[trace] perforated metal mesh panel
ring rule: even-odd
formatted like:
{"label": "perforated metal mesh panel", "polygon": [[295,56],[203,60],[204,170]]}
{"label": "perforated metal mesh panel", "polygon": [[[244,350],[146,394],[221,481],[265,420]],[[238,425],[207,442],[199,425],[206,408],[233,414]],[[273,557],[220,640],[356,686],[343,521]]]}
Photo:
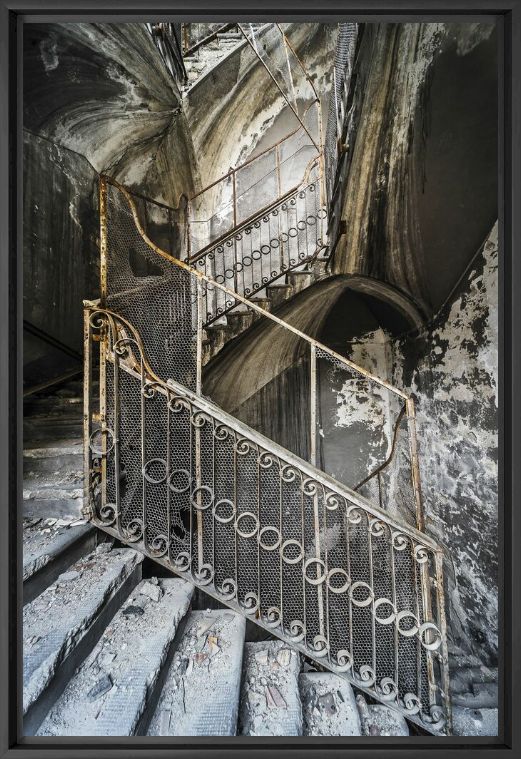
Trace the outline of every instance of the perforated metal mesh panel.
{"label": "perforated metal mesh panel", "polygon": [[197,364],[200,359],[201,322],[196,306],[201,286],[195,275],[166,260],[146,244],[137,229],[125,198],[116,188],[108,186],[106,308],[91,306],[87,312],[89,340],[101,348],[101,431],[91,427],[90,445],[94,466],[89,466],[90,504],[97,524],[175,571],[381,701],[389,703],[433,732],[444,725],[444,697],[441,686],[445,639],[440,551],[432,540],[389,515],[296,456],[253,431],[197,393]]}

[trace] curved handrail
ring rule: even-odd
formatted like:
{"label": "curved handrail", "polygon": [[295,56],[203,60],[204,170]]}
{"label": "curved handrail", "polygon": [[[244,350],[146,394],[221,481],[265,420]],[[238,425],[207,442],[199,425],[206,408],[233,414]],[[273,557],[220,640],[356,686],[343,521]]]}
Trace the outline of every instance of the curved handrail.
{"label": "curved handrail", "polygon": [[220,284],[210,277],[199,271],[189,264],[174,257],[155,244],[148,236],[142,224],[130,191],[116,180],[103,174],[100,180],[115,187],[124,195],[132,214],[136,228],[145,243],[161,257],[172,264],[192,274],[197,278],[247,306],[269,320],[274,322],[291,332],[312,346],[322,351],[345,366],[370,380],[409,402],[411,398],[407,393],[373,374],[364,368],[337,353],[310,336],[236,292]]}
{"label": "curved handrail", "polygon": [[[306,474],[313,477],[329,488],[333,488],[375,517],[384,521],[391,526],[404,531],[435,551],[444,554],[444,549],[435,539],[386,511],[374,505],[363,496],[326,473],[246,424],[227,412],[207,398],[199,395],[172,379],[163,380],[153,370],[148,359],[143,341],[137,329],[125,318],[110,309],[98,306],[93,302],[86,301],[85,306],[90,312],[91,320],[98,314],[105,314],[111,323],[121,322],[131,333],[139,352],[142,366],[152,383],[169,392],[178,388],[191,400],[200,404],[203,409],[217,416],[225,423],[233,427],[243,435],[257,439],[261,445],[279,457],[289,459],[289,463],[297,464]],[[131,373],[136,371],[136,365],[127,368]],[[123,335],[119,340],[129,341]],[[117,328],[113,328],[114,334],[118,334]]]}

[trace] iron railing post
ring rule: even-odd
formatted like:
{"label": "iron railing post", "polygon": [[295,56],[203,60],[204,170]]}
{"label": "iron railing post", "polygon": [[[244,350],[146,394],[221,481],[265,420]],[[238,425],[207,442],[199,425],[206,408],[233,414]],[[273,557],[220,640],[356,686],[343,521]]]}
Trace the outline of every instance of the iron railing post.
{"label": "iron railing post", "polygon": [[87,519],[92,518],[93,512],[90,493],[91,485],[91,464],[90,441],[92,391],[91,379],[92,365],[92,350],[90,316],[90,311],[87,306],[87,302],[84,300],[84,321],[83,340],[84,346],[83,369],[83,465],[84,471],[83,494],[83,507],[82,512]]}

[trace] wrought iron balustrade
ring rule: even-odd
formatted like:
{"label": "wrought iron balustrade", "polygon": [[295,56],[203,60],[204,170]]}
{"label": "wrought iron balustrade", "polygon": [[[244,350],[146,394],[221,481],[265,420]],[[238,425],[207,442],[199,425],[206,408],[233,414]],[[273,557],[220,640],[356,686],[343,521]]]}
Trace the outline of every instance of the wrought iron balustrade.
{"label": "wrought iron balustrade", "polygon": [[[450,731],[450,721],[442,551],[435,541],[394,513],[383,509],[320,470],[320,389],[317,383],[325,361],[357,381],[344,383],[353,404],[363,391],[381,410],[382,439],[407,417],[411,496],[416,501],[417,523],[422,526],[412,400],[404,393],[376,377],[159,248],[146,235],[135,200],[125,188],[104,177],[101,184],[101,301],[85,307],[85,495],[87,512],[99,526],[142,551],[357,686],[431,732]],[[308,462],[255,431],[202,395],[202,347],[206,312],[205,293],[212,290],[233,301],[233,306],[253,309],[268,328],[292,335],[309,368],[308,398],[302,404],[302,418],[308,427]],[[92,413],[93,352],[99,358],[99,415]]]}

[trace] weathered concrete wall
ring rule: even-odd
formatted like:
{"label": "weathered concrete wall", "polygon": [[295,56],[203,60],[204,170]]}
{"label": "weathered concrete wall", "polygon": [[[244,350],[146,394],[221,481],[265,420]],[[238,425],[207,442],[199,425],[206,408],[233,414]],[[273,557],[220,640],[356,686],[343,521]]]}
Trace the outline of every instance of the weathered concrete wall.
{"label": "weathered concrete wall", "polygon": [[24,126],[29,130],[85,156],[98,172],[103,172],[154,198],[176,207],[181,194],[191,192],[195,182],[193,174],[196,164],[188,126],[180,105],[181,96],[144,24],[114,24],[64,23],[60,24],[30,24],[24,26]]}
{"label": "weathered concrete wall", "polygon": [[[97,210],[97,173],[85,158],[65,148],[25,131],[23,168],[24,188],[24,222],[23,226],[24,276],[23,296],[25,321],[78,352],[82,351],[82,299],[98,296],[99,264]],[[62,351],[51,349],[49,345],[24,331],[24,381],[31,386],[79,365]]]}
{"label": "weathered concrete wall", "polygon": [[450,620],[452,633],[466,642],[482,660],[497,657],[498,473],[498,332],[497,227],[494,227],[471,269],[450,301],[437,316],[429,330],[416,338],[399,340],[394,347],[394,379],[416,398],[419,450],[427,530],[445,544],[454,565],[454,574],[450,579]]}
{"label": "weathered concrete wall", "polygon": [[[182,195],[194,191],[196,166],[188,125],[180,107],[180,95],[145,27],[139,24],[29,24],[24,26],[24,319],[79,353],[82,349],[82,299],[98,295],[98,251],[97,186],[98,172],[107,173],[140,192],[178,207]],[[41,339],[26,335],[24,358],[26,381],[29,385],[70,368],[70,357],[49,347]]]}
{"label": "weathered concrete wall", "polygon": [[364,274],[392,284],[412,297],[428,318],[438,310],[497,217],[497,54],[495,30],[493,24],[427,24],[366,24],[353,71],[353,126],[348,141],[346,180],[343,193],[337,200],[337,214],[345,223],[345,234],[340,238],[334,257],[335,272]]}
{"label": "weathered concrete wall", "polygon": [[[227,58],[192,88],[187,97],[186,112],[192,131],[194,145],[198,157],[202,186],[206,186],[227,172],[229,168],[247,159],[261,144],[268,145],[263,138],[270,130],[275,142],[286,132],[299,126],[298,121],[287,113],[285,100],[248,44],[237,53]],[[285,25],[288,38],[305,65],[319,93],[328,92],[335,41],[335,25],[305,23],[294,23]],[[273,26],[263,35],[261,44],[269,52],[275,49],[280,56],[281,38],[277,29]],[[300,71],[294,66],[296,96],[302,100],[308,100],[313,92]]]}

